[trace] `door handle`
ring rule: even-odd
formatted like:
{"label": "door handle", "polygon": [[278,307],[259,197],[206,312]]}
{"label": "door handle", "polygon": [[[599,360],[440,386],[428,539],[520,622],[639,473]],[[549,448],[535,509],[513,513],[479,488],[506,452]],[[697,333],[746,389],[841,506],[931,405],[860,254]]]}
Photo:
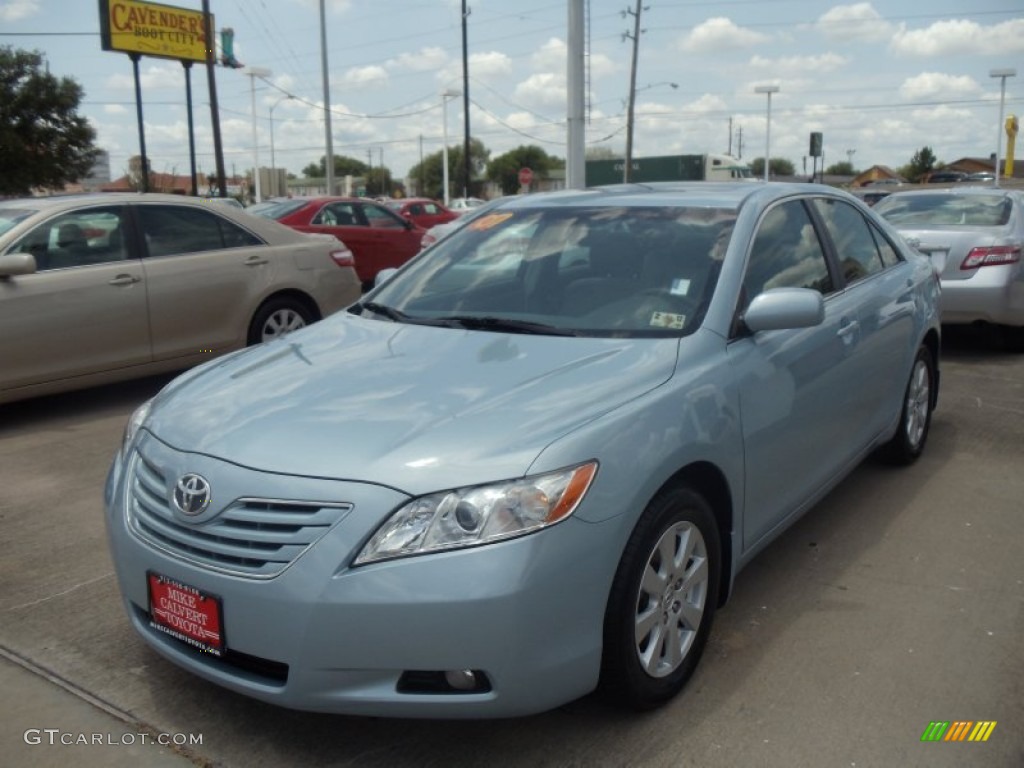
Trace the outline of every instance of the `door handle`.
{"label": "door handle", "polygon": [[253,255],[249,257],[244,263],[244,265],[249,266],[259,266],[264,265],[268,263],[268,259],[258,256]]}
{"label": "door handle", "polygon": [[847,322],[839,328],[837,335],[842,338],[845,343],[849,344],[859,329],[859,322],[855,320],[852,320]]}
{"label": "door handle", "polygon": [[121,274],[109,281],[109,285],[114,286],[125,286],[140,282],[140,278],[127,274]]}

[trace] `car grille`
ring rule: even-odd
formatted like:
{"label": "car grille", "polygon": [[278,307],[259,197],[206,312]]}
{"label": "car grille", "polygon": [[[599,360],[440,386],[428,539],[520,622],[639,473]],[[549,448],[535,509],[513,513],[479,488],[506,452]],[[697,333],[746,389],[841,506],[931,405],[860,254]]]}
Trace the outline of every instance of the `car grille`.
{"label": "car grille", "polygon": [[254,578],[271,578],[279,574],[326,533],[350,509],[352,505],[254,498],[241,498],[233,502],[213,519],[197,524],[184,524],[177,519],[169,503],[169,480],[157,467],[136,451],[129,470],[127,516],[130,527],[135,534],[155,547],[202,566]]}

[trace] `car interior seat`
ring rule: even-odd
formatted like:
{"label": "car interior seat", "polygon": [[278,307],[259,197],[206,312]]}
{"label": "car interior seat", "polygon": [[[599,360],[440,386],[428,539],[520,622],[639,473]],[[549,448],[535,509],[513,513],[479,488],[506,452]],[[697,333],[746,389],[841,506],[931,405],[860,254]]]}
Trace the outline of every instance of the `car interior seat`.
{"label": "car interior seat", "polygon": [[591,232],[582,244],[589,248],[588,258],[590,267],[588,276],[576,279],[566,286],[562,302],[562,313],[569,316],[582,316],[634,292],[640,288],[639,278],[641,262],[636,253],[636,240],[623,233],[605,233]]}
{"label": "car interior seat", "polygon": [[53,269],[77,266],[88,262],[90,249],[83,230],[78,224],[72,222],[59,225],[57,241],[58,250],[49,252],[49,268]]}

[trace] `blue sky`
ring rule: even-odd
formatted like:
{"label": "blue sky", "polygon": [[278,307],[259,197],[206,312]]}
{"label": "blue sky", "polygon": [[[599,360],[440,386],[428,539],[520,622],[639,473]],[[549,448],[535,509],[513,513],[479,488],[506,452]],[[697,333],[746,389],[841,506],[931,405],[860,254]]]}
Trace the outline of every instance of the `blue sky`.
{"label": "blue sky", "polygon": [[[824,133],[825,164],[850,159],[858,169],[877,164],[900,166],[926,144],[944,162],[996,152],[1000,81],[989,76],[990,69],[1016,67],[1019,76],[1007,80],[1006,112],[1024,116],[1024,4],[1019,0],[876,0],[844,4],[814,0],[649,0],[641,18],[634,155],[721,152],[731,148],[747,159],[764,155],[766,96],[753,92],[757,85],[779,85],[772,99],[771,153],[802,169],[811,130]],[[385,164],[398,176],[443,145],[442,90],[462,88],[461,0],[326,0],[334,152]],[[468,22],[471,132],[496,155],[523,144],[537,144],[553,155],[565,157],[567,3],[556,0],[472,0]],[[272,108],[276,164],[296,173],[324,154],[319,0],[209,0],[218,27],[234,28],[236,57],[245,64],[270,70],[269,84],[255,80],[257,141],[261,165],[269,165]],[[110,153],[113,177],[121,175],[138,146],[131,63],[125,54],[101,51],[96,0],[0,0],[0,44],[44,52],[52,73],[74,77],[86,90],[82,110],[98,131],[98,144]],[[632,42],[622,36],[632,29],[633,0],[591,0],[587,145],[623,152]],[[147,149],[154,170],[188,173],[184,76],[178,62],[146,57],[141,62]],[[253,163],[250,79],[241,70],[216,70],[227,169],[242,172]],[[192,75],[198,163],[203,171],[215,170],[205,69],[197,68]],[[462,97],[449,101],[447,127],[450,145],[462,142]],[[165,4],[198,11],[201,0],[166,0]]]}

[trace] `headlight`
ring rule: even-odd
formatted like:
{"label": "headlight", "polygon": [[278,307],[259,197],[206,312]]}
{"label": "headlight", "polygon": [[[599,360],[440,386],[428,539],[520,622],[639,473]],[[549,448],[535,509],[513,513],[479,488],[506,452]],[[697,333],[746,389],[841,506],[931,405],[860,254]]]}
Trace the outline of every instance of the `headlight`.
{"label": "headlight", "polygon": [[597,470],[597,462],[591,462],[577,467],[511,481],[441,492],[412,500],[399,509],[381,526],[356,558],[355,566],[380,560],[474,546],[523,535],[557,523],[572,514],[585,494]]}
{"label": "headlight", "polygon": [[151,406],[153,401],[150,399],[137,408],[133,413],[127,423],[124,432],[122,440],[121,451],[122,456],[127,456],[127,453],[138,431],[144,423],[150,412]]}

